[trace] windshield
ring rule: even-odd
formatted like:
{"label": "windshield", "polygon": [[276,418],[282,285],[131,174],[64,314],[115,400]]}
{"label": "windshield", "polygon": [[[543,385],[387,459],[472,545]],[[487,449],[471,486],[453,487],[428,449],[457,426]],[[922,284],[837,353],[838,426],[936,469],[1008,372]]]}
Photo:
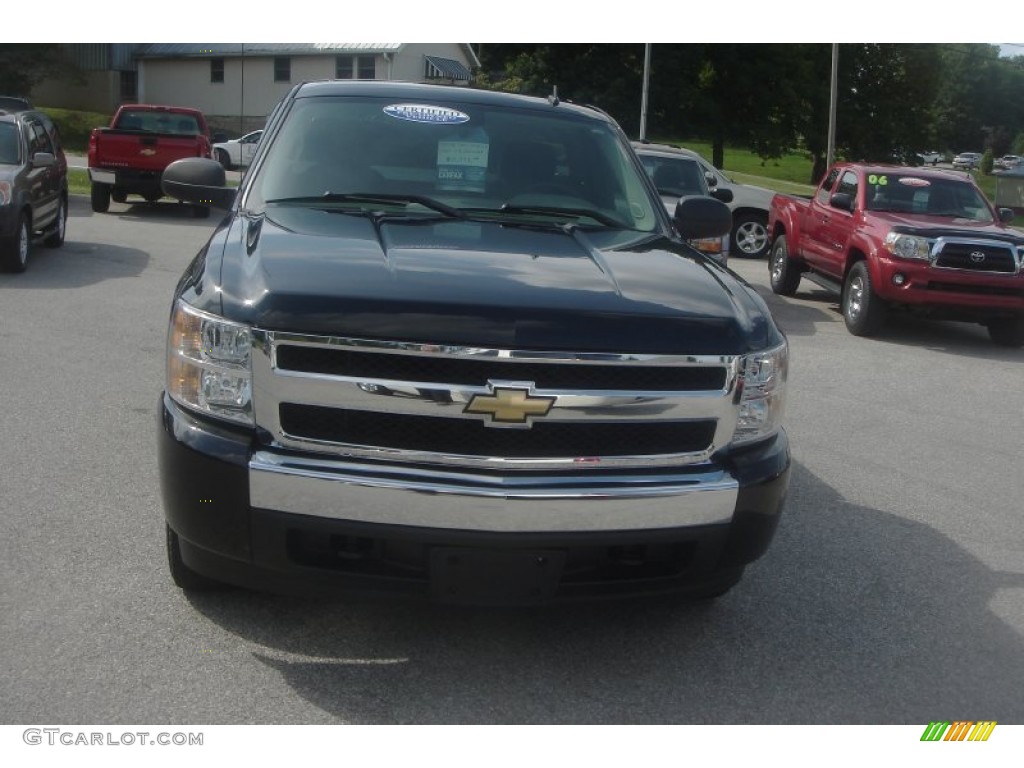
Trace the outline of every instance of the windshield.
{"label": "windshield", "polygon": [[994,220],[990,208],[979,190],[970,184],[954,180],[923,178],[911,175],[889,174],[870,174],[867,178],[866,198],[868,211],[904,213],[968,219],[988,223]]}
{"label": "windshield", "polygon": [[548,115],[536,111],[487,105],[438,103],[397,103],[389,99],[358,97],[299,99],[286,117],[246,195],[245,208],[259,212],[269,205],[308,204],[345,211],[368,209],[406,215],[466,214],[476,218],[544,224],[565,223],[591,228],[654,232],[658,221],[644,183],[617,131],[602,121],[578,118],[565,110]]}
{"label": "windshield", "polygon": [[641,162],[660,194],[678,197],[689,195],[706,195],[708,191],[701,166],[693,159],[640,154]]}

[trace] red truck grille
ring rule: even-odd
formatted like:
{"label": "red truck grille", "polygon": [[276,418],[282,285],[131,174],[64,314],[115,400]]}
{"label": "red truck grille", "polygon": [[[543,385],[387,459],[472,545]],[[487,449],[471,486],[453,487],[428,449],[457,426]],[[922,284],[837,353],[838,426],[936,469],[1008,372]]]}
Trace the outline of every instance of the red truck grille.
{"label": "red truck grille", "polygon": [[934,262],[935,267],[983,272],[1015,274],[1019,269],[1012,245],[999,243],[978,243],[950,242],[943,245]]}

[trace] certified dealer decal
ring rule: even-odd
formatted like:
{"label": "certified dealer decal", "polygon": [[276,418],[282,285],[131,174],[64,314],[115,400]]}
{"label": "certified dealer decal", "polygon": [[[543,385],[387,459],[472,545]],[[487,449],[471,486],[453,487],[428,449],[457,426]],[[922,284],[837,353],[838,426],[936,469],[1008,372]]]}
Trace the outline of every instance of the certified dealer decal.
{"label": "certified dealer decal", "polygon": [[440,124],[459,124],[468,122],[471,118],[464,113],[450,108],[421,104],[393,104],[383,108],[384,112],[392,117],[413,122]]}

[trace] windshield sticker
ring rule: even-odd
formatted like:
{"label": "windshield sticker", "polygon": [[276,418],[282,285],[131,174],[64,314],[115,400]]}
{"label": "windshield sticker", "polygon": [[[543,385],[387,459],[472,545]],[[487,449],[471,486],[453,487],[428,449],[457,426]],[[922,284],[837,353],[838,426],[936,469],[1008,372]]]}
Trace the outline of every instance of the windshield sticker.
{"label": "windshield sticker", "polygon": [[489,144],[485,142],[461,141],[442,141],[438,143],[437,158],[437,176],[439,189],[481,192],[485,191],[486,172],[488,164]]}
{"label": "windshield sticker", "polygon": [[384,113],[395,118],[418,123],[441,124],[461,124],[469,121],[470,117],[464,113],[450,108],[421,104],[393,104],[383,108]]}
{"label": "windshield sticker", "polygon": [[900,184],[912,187],[926,187],[930,186],[931,182],[925,179],[913,177],[905,177],[898,180]]}

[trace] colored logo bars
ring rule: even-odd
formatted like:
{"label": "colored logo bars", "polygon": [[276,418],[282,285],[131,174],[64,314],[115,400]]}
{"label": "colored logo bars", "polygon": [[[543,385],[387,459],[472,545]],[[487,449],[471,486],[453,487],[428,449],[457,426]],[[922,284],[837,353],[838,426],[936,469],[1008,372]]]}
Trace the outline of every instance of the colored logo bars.
{"label": "colored logo bars", "polygon": [[921,737],[921,741],[987,741],[997,723],[993,721],[956,721],[952,722],[946,721],[934,721],[929,723]]}

